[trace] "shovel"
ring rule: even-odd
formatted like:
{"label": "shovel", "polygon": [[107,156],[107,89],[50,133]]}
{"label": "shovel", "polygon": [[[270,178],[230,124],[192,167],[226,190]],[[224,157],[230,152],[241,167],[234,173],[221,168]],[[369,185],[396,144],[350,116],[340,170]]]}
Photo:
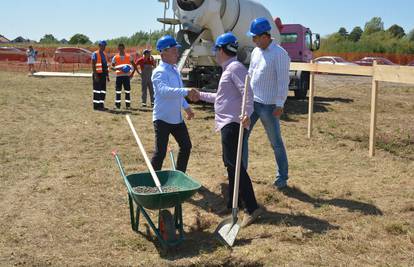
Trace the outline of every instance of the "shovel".
{"label": "shovel", "polygon": [[[240,171],[241,161],[242,145],[244,128],[241,122],[240,124],[238,141],[237,156],[236,161],[235,176],[233,196],[232,205],[232,215],[221,222],[216,229],[215,233],[219,238],[220,240],[225,242],[228,246],[232,247],[238,233],[240,229],[240,223],[237,216],[238,210],[238,201],[239,189]],[[247,74],[245,81],[244,92],[243,96],[241,114],[241,118],[243,118],[245,111],[245,107],[248,90],[250,79]]]}
{"label": "shovel", "polygon": [[131,119],[129,115],[126,115],[126,119],[129,125],[137,143],[142,154],[144,158],[148,168],[155,183],[155,184],[158,189],[160,193],[163,193],[160,182],[152,165],[146,153],[142,143],[132,123]]}

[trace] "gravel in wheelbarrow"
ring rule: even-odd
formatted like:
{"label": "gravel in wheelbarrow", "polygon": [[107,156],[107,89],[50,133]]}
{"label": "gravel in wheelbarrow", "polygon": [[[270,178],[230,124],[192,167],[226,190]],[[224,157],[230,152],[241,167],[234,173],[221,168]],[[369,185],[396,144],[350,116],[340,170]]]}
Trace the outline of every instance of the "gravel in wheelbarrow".
{"label": "gravel in wheelbarrow", "polygon": [[[159,191],[157,187],[143,186],[138,186],[133,188],[133,191],[139,194],[146,194],[159,193]],[[179,192],[180,191],[184,189],[177,186],[161,186],[162,192],[165,193]]]}
{"label": "gravel in wheelbarrow", "polygon": [[152,178],[150,173],[145,172],[139,173],[134,173],[126,176],[125,182],[129,190],[131,196],[136,203],[147,209],[156,210],[174,207],[180,204],[192,196],[201,186],[201,184],[184,173],[179,171],[163,170],[165,171],[156,171],[157,175],[160,181],[163,192],[159,192]]}

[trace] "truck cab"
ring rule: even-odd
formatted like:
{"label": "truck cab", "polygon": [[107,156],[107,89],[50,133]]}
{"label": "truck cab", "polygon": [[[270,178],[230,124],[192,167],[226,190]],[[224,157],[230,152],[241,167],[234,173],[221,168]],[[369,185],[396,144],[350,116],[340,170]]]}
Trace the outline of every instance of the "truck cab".
{"label": "truck cab", "polygon": [[[298,62],[309,63],[313,57],[313,51],[318,50],[320,45],[320,38],[319,34],[312,34],[310,29],[300,24],[282,24],[280,18],[276,18],[275,23],[279,30],[281,37],[281,45],[288,53],[291,59],[291,62]],[[309,86],[310,73],[303,71],[290,71],[290,80],[289,89],[294,91],[295,97],[301,99],[306,98],[307,93]]]}
{"label": "truck cab", "polygon": [[304,62],[309,63],[313,56],[312,52],[318,49],[320,47],[316,43],[312,43],[313,39],[318,43],[319,38],[312,34],[309,28],[307,28],[299,24],[286,24],[282,26],[281,35],[281,45],[288,53],[291,58],[291,62]]}

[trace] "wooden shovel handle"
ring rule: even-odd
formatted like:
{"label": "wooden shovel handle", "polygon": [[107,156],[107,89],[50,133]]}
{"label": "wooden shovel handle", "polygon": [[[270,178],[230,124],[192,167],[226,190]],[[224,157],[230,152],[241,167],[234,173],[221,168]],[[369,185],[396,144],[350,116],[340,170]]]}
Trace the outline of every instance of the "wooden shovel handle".
{"label": "wooden shovel handle", "polygon": [[[235,175],[234,188],[233,193],[233,197],[232,208],[235,209],[238,207],[238,195],[239,189],[240,173],[242,148],[243,138],[244,128],[241,122],[240,121],[239,134],[238,140],[237,155],[236,162]],[[248,87],[250,82],[250,78],[249,75],[246,75],[244,88],[244,92],[242,100],[241,116],[239,117],[243,118],[245,113],[245,109],[248,91]]]}

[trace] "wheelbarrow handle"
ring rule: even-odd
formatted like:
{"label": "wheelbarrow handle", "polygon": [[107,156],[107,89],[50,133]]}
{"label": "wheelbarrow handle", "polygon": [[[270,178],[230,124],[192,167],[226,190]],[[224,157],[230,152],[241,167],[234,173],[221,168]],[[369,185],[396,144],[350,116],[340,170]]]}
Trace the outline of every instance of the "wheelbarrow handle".
{"label": "wheelbarrow handle", "polygon": [[123,167],[120,159],[116,151],[113,151],[112,154],[114,157],[119,168],[121,175],[123,178],[128,190],[129,194],[132,195],[132,191],[133,191],[128,181]]}
{"label": "wheelbarrow handle", "polygon": [[170,156],[172,169],[175,171],[176,169],[175,161],[173,151],[169,145],[168,147],[168,151]]}

